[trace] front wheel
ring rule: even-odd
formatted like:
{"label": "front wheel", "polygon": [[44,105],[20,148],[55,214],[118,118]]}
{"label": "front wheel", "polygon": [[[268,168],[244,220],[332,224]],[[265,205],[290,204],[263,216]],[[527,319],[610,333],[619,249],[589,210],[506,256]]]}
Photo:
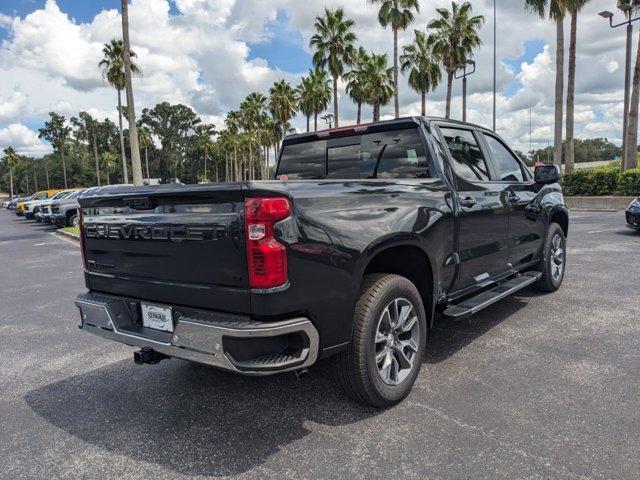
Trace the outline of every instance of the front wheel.
{"label": "front wheel", "polygon": [[69,217],[68,222],[68,226],[73,227],[78,227],[79,225],[79,221],[78,216],[77,214],[73,214]]}
{"label": "front wheel", "polygon": [[550,223],[547,232],[543,249],[543,257],[538,268],[542,273],[542,277],[538,280],[534,286],[537,290],[545,292],[553,292],[559,289],[563,281],[566,267],[566,238],[562,229],[558,223]]}
{"label": "front wheel", "polygon": [[427,325],[424,307],[419,293],[414,284],[402,276],[385,274],[372,274],[365,276],[355,311],[352,341],[350,347],[335,357],[334,365],[338,382],[348,396],[358,401],[377,407],[386,407],[398,402],[409,394],[420,370],[424,357]]}

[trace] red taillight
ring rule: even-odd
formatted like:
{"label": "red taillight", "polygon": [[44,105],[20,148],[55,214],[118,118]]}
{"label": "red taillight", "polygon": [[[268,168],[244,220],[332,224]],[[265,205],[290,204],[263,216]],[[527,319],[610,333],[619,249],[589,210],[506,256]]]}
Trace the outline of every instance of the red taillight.
{"label": "red taillight", "polygon": [[249,275],[249,282],[251,287],[261,289],[278,287],[284,285],[288,280],[287,257],[286,247],[276,240],[273,229],[274,224],[288,217],[291,213],[291,208],[289,200],[283,197],[254,197],[245,199],[245,225],[247,248],[247,256]]}
{"label": "red taillight", "polygon": [[83,266],[86,271],[88,267],[86,253],[86,249],[84,237],[83,232],[84,228],[83,215],[82,208],[78,208],[78,216],[79,236],[80,246]]}

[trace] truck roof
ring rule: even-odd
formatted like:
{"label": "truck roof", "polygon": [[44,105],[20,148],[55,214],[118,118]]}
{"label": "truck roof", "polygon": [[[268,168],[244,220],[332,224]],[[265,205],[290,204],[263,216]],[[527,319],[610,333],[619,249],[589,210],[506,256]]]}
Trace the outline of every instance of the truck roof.
{"label": "truck roof", "polygon": [[284,142],[298,143],[307,139],[316,138],[326,138],[336,136],[340,136],[341,134],[364,133],[372,129],[384,129],[388,127],[415,124],[419,124],[422,122],[430,123],[434,122],[443,123],[460,126],[466,126],[490,132],[491,130],[485,127],[467,122],[440,117],[432,116],[411,116],[409,117],[401,117],[397,119],[383,121],[374,123],[370,123],[340,127],[309,132],[304,132],[287,135],[284,139]]}

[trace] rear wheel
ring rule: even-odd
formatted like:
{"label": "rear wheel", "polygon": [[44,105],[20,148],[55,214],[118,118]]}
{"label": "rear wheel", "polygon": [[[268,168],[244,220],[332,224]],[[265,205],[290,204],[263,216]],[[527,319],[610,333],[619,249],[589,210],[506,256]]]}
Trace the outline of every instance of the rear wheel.
{"label": "rear wheel", "polygon": [[566,239],[563,231],[559,224],[555,223],[550,223],[545,239],[543,250],[543,257],[538,268],[542,273],[542,277],[538,280],[534,286],[537,290],[545,292],[552,292],[558,290],[563,281],[566,267]]}
{"label": "rear wheel", "polygon": [[400,275],[373,274],[365,276],[355,312],[352,342],[348,349],[335,356],[334,366],[339,383],[347,395],[358,401],[378,407],[385,407],[398,402],[409,394],[423,362],[426,339],[426,316],[420,295],[413,283]]}

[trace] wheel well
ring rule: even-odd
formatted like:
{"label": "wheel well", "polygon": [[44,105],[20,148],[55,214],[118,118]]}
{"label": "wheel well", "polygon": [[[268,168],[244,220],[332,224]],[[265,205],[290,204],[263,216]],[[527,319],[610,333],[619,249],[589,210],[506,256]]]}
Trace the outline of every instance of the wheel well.
{"label": "wheel well", "polygon": [[371,273],[387,273],[400,275],[408,279],[415,285],[419,292],[428,317],[429,328],[433,322],[433,274],[430,262],[427,256],[423,251],[416,247],[410,246],[397,246],[385,250],[377,254],[369,263],[364,272],[365,275]]}
{"label": "wheel well", "polygon": [[569,221],[568,216],[564,211],[558,210],[553,213],[551,217],[550,222],[554,222],[559,224],[563,231],[565,237],[568,237],[568,227]]}

